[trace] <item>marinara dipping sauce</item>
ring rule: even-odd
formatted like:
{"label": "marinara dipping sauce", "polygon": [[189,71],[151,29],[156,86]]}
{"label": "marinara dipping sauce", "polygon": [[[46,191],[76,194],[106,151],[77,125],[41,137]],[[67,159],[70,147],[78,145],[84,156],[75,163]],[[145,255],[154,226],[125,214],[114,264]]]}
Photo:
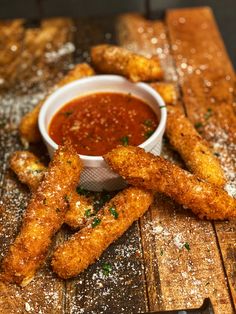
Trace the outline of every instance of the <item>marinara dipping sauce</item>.
{"label": "marinara dipping sauce", "polygon": [[59,145],[64,144],[69,140],[80,155],[99,156],[104,155],[118,145],[129,145],[138,146],[150,137],[157,127],[159,122],[159,118],[147,104],[141,100],[129,94],[103,92],[99,93],[91,94],[77,98],[66,104],[54,115],[49,126],[49,136]]}

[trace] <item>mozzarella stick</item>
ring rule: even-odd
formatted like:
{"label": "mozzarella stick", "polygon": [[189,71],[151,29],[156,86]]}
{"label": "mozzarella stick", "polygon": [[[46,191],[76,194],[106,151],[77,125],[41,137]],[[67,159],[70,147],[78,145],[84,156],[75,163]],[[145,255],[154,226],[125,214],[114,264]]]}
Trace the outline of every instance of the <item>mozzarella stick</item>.
{"label": "mozzarella stick", "polygon": [[44,178],[36,192],[33,194],[25,213],[21,229],[13,244],[11,245],[7,254],[3,260],[2,268],[1,279],[5,281],[18,284],[25,287],[33,278],[35,273],[44,261],[46,256],[54,234],[59,230],[64,221],[65,214],[68,208],[68,199],[71,191],[74,190],[78,182],[82,168],[82,162],[72,147],[68,147],[62,146],[57,150]]}
{"label": "mozzarella stick", "polygon": [[[10,159],[10,167],[15,173],[18,177],[20,181],[28,186],[32,192],[36,190],[40,184],[47,170],[47,169],[40,161],[35,155],[28,151],[17,151],[13,153]],[[76,191],[72,191],[68,200],[69,204],[69,208],[65,215],[65,219],[64,222],[72,228],[77,229],[83,226],[90,215],[94,215],[95,211],[92,204],[89,199],[82,195],[79,195]]]}
{"label": "mozzarella stick", "polygon": [[60,277],[65,279],[73,277],[85,270],[88,266],[96,261],[108,246],[125,232],[132,224],[136,220],[143,215],[153,201],[153,194],[149,191],[133,187],[130,187],[120,192],[100,210],[97,216],[84,228],[75,234],[67,241],[58,247],[54,253],[52,260],[52,268]]}
{"label": "mozzarella stick", "polygon": [[213,154],[207,142],[199,134],[186,116],[181,111],[179,107],[174,105],[177,99],[177,94],[173,84],[165,83],[154,83],[150,85],[160,93],[167,105],[168,115],[166,129],[166,134],[172,146],[181,156],[189,170],[197,176],[207,181],[220,187],[223,187],[226,183],[224,173],[217,158]]}
{"label": "mozzarella stick", "polygon": [[168,105],[168,115],[166,129],[166,134],[171,144],[176,151],[178,151],[182,158],[185,162],[188,169],[198,177],[204,179],[210,183],[220,187],[225,187],[226,181],[223,170],[216,156],[214,156],[208,144],[198,133],[193,126],[189,120],[181,111],[177,106]]}
{"label": "mozzarella stick", "polygon": [[36,190],[38,187],[43,178],[44,174],[47,169],[40,161],[35,155],[30,152],[26,151],[15,151],[11,156],[9,161],[10,167],[14,172],[22,183],[26,184],[30,189],[32,191]]}
{"label": "mozzarella stick", "polygon": [[[35,143],[41,141],[41,136],[38,127],[38,116],[42,105],[45,101],[47,97],[46,97],[36,105],[33,110],[26,114],[22,119],[19,126],[19,130],[21,139],[23,144],[28,145],[28,143]],[[52,89],[48,96],[54,91],[58,88],[63,86],[73,81],[86,77],[91,76],[95,74],[93,69],[86,63],[82,63],[77,65],[62,78]]]}
{"label": "mozzarella stick", "polygon": [[161,157],[152,155],[151,153],[146,153],[142,148],[128,146],[126,147],[117,147],[103,157],[113,170],[124,178],[132,185],[153,190],[159,192],[163,193],[172,198],[178,203],[190,209],[201,218],[214,219],[221,219],[219,220],[234,218],[236,217],[236,200],[231,197],[222,189],[214,185],[202,180]]}
{"label": "mozzarella stick", "polygon": [[177,100],[177,93],[175,85],[170,83],[158,82],[154,82],[156,83],[151,83],[150,86],[158,92],[161,96],[167,105],[168,104],[175,104]]}
{"label": "mozzarella stick", "polygon": [[92,62],[96,70],[103,73],[107,73],[123,75],[129,79],[134,82],[143,81],[151,81],[158,80],[163,78],[163,72],[157,59],[148,59],[140,55],[135,54],[128,50],[121,47],[103,44],[103,45],[94,46],[91,50],[91,54]]}

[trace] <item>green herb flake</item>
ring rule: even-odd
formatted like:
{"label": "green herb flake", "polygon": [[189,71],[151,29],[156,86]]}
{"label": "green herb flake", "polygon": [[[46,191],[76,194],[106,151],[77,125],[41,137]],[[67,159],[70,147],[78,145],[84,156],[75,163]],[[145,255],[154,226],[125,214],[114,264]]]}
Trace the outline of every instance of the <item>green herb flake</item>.
{"label": "green herb flake", "polygon": [[121,138],[120,141],[121,142],[123,146],[127,146],[129,143],[129,137],[127,136],[125,136]]}
{"label": "green herb flake", "polygon": [[214,152],[214,154],[216,157],[220,157],[220,153],[216,152]]}
{"label": "green herb flake", "polygon": [[91,209],[87,209],[85,212],[85,217],[89,218],[91,215]]}
{"label": "green herb flake", "polygon": [[195,128],[199,129],[199,128],[203,127],[203,124],[201,122],[197,122],[196,124],[195,122]]}
{"label": "green herb flake", "polygon": [[145,133],[145,138],[149,138],[154,132],[154,130],[150,130]]}
{"label": "green herb flake", "polygon": [[210,108],[208,108],[206,114],[205,113],[204,117],[207,121],[212,115],[212,109]]}
{"label": "green herb flake", "polygon": [[111,264],[107,263],[104,263],[102,266],[103,274],[106,276],[108,276],[112,270],[112,268]]}
{"label": "green herb flake", "polygon": [[67,117],[68,117],[74,112],[70,111],[66,111],[68,112],[63,112],[63,115]]}
{"label": "green herb flake", "polygon": [[183,246],[184,247],[189,251],[190,251],[190,246],[188,242],[185,242]]}
{"label": "green herb flake", "polygon": [[164,252],[161,248],[160,253],[160,255],[163,256]]}
{"label": "green herb flake", "polygon": [[113,206],[109,208],[110,213],[112,214],[115,219],[118,219],[119,214],[118,213],[116,210],[116,208],[117,207]]}
{"label": "green herb flake", "polygon": [[144,121],[143,124],[148,127],[151,127],[153,125],[153,121],[149,119],[148,119]]}
{"label": "green herb flake", "polygon": [[159,107],[160,109],[165,108],[167,107],[164,105]]}
{"label": "green herb flake", "polygon": [[76,191],[79,195],[83,195],[88,196],[89,194],[89,192],[82,187],[80,186],[79,185],[76,189]]}
{"label": "green herb flake", "polygon": [[96,217],[95,217],[92,223],[92,228],[94,228],[100,224],[101,223],[101,219],[100,219]]}

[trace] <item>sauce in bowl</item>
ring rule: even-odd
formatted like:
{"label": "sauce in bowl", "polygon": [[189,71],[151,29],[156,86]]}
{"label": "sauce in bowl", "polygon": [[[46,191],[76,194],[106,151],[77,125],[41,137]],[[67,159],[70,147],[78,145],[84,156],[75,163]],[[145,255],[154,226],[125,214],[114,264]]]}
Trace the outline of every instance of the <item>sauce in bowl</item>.
{"label": "sauce in bowl", "polygon": [[49,126],[48,132],[53,141],[59,145],[65,144],[68,141],[72,143],[78,153],[82,155],[97,156],[103,155],[114,148],[118,145],[129,145],[138,146],[150,137],[157,127],[159,122],[159,118],[150,107],[144,101],[129,94],[113,93],[106,92],[91,94],[77,98],[64,105],[53,117]]}

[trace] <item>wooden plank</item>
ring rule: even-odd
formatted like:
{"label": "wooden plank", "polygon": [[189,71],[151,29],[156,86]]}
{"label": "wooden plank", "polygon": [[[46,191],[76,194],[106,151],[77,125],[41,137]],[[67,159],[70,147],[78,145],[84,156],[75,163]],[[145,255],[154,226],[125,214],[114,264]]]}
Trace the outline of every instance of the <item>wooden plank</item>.
{"label": "wooden plank", "polygon": [[[120,239],[110,246],[98,261],[75,279],[70,280],[66,282],[67,293],[65,313],[138,313],[148,311],[148,307],[143,266],[143,256],[141,246],[140,232],[138,223],[135,223]],[[90,61],[89,52],[91,46],[100,43],[115,43],[114,28],[115,17],[94,19],[84,19],[76,21],[77,31],[75,35],[76,53],[76,60],[80,62],[86,61]],[[108,277],[103,274],[103,267],[104,263],[109,263],[112,268],[111,272]]]}
{"label": "wooden plank", "polygon": [[[204,297],[210,297],[215,307],[216,313],[233,313],[223,269],[215,235],[214,229],[211,223],[207,221],[200,221],[190,213],[174,204],[170,200],[157,195],[156,201],[147,215],[141,220],[143,248],[145,257],[146,267],[146,276],[148,287],[149,304],[151,310],[170,310],[178,308],[191,308],[200,306]],[[118,25],[119,35],[118,37],[121,44],[127,48],[150,57],[154,55],[158,55],[166,72],[166,79],[175,82],[177,78],[170,53],[170,48],[167,39],[167,34],[166,29],[163,23],[158,21],[147,21],[136,15],[123,15],[120,20]],[[189,252],[183,244],[188,243],[190,247]],[[164,156],[168,158],[168,152],[164,152]],[[217,273],[217,276],[211,275]]]}
{"label": "wooden plank", "polygon": [[[212,145],[213,149],[219,158],[227,176],[228,182],[226,189],[231,195],[236,196],[236,117],[233,110],[233,96],[234,72],[230,61],[215,23],[211,10],[208,8],[194,9],[170,10],[167,15],[167,22],[172,48],[179,76],[182,89],[184,102],[188,116],[192,122],[201,126],[199,130],[204,138]],[[234,302],[236,305],[236,285],[235,270],[236,266],[235,255],[235,233],[236,229],[235,222],[223,222],[215,224],[218,239]]]}
{"label": "wooden plank", "polygon": [[22,55],[21,56],[21,66],[18,72],[19,78],[17,82],[19,84],[24,81],[23,89],[25,89],[36,85],[38,89],[42,84],[42,90],[52,85],[60,78],[63,73],[71,67],[72,58],[74,50],[74,45],[72,41],[73,37],[73,23],[71,19],[61,18],[56,18],[54,19],[50,19],[42,20],[39,27],[31,28],[26,29],[24,38]]}

